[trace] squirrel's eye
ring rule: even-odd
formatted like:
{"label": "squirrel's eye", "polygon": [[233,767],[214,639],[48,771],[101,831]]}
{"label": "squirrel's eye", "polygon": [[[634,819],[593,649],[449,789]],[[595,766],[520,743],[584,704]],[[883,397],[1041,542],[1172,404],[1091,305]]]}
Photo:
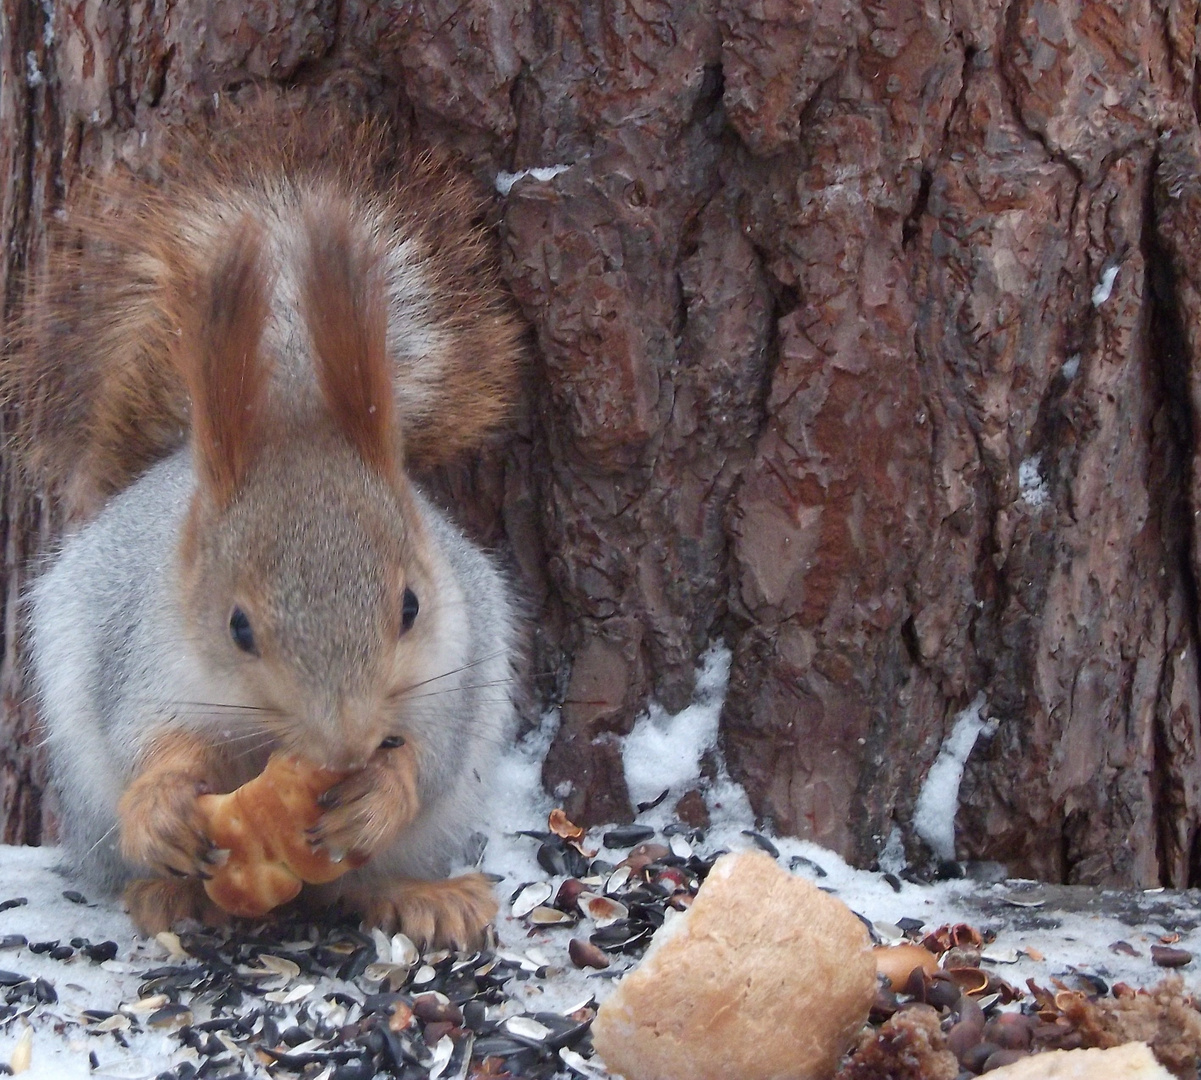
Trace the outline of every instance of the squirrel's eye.
{"label": "squirrel's eye", "polygon": [[417,616],[419,609],[418,597],[410,588],[406,587],[403,594],[402,603],[402,618],[401,622],[402,632],[411,628]]}
{"label": "squirrel's eye", "polygon": [[239,649],[249,654],[258,656],[258,652],[253,632],[248,617],[239,607],[235,607],[230,615],[229,626],[232,639]]}

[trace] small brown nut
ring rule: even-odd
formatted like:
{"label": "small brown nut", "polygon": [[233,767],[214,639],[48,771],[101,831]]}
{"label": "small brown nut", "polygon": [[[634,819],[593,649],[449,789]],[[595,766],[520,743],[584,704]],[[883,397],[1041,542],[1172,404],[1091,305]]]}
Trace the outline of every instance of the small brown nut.
{"label": "small brown nut", "polygon": [[304,882],[321,883],[333,880],[362,862],[349,857],[335,863],[325,852],[311,848],[304,831],[317,823],[323,812],[317,801],[320,795],[348,774],[319,767],[287,755],[274,754],[260,775],[228,794],[200,796],[198,804],[207,821],[206,834],[215,847],[230,852],[226,860],[205,883],[205,891],[218,906],[236,916],[258,917],[297,896]]}

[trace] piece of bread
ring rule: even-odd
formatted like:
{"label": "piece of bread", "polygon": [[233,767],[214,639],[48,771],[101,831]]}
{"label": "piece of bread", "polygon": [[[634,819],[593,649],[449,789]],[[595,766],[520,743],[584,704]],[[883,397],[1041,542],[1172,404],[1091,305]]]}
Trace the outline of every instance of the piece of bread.
{"label": "piece of bread", "polygon": [[865,926],[842,902],[785,871],[763,852],[724,855],[715,864],[689,910],[674,917],[659,930],[641,964],[625,976],[613,994],[600,1007],[592,1028],[594,1048],[610,1070],[632,1080],[826,1080],[866,1020],[877,989],[876,965]]}
{"label": "piece of bread", "polygon": [[348,856],[335,863],[324,851],[312,849],[304,830],[315,826],[323,813],[317,798],[347,774],[325,769],[287,755],[274,754],[261,774],[229,794],[200,796],[198,803],[207,820],[206,834],[215,847],[229,851],[228,858],[205,883],[205,891],[218,906],[236,916],[257,917],[296,897],[304,882],[321,883],[334,880],[363,861]]}
{"label": "piece of bread", "polygon": [[1103,1050],[1098,1048],[1052,1051],[1036,1054],[1015,1063],[998,1068],[988,1073],[990,1080],[1174,1080],[1172,1074],[1159,1063],[1145,1043],[1134,1042]]}

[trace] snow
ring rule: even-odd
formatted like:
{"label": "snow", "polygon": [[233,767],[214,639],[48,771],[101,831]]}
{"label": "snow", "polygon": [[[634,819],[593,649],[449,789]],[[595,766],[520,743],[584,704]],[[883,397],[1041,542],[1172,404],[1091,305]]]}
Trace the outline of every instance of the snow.
{"label": "snow", "polygon": [[954,837],[954,823],[958,805],[958,793],[965,764],[980,734],[995,727],[995,721],[982,720],[981,713],[986,703],[982,692],[968,707],[956,716],[951,733],[946,737],[937,757],[929,771],[916,801],[913,820],[914,829],[941,860],[950,861],[955,858]]}
{"label": "snow", "polygon": [[1099,281],[1092,291],[1091,296],[1091,301],[1094,307],[1099,307],[1109,299],[1119,271],[1119,265],[1113,265],[1104,270]]}
{"label": "snow", "polygon": [[550,166],[529,168],[510,173],[503,171],[498,172],[494,182],[495,189],[503,196],[507,196],[514,185],[521,179],[528,177],[540,182],[548,182],[571,167],[568,163]]}
{"label": "snow", "polygon": [[[1032,884],[1009,882],[986,886],[964,879],[921,886],[850,867],[836,855],[802,839],[777,838],[780,862],[838,897],[875,926],[885,940],[899,936],[895,924],[903,917],[919,919],[930,929],[963,921],[998,935],[985,953],[985,964],[1019,988],[1030,977],[1045,985],[1078,969],[1140,987],[1158,982],[1164,973],[1150,964],[1149,947],[1162,934],[1179,931],[1178,947],[1201,953],[1201,919],[1171,919],[1161,896],[1134,897],[1141,914],[1134,924],[1098,910],[1070,911],[1057,906],[1059,895]],[[73,903],[62,894],[76,885],[55,870],[55,849],[0,848],[0,900],[24,896],[29,902],[0,912],[0,935],[23,934],[32,942],[79,937],[119,942],[117,959],[100,965],[79,954],[63,962],[20,946],[0,953],[0,967],[48,979],[58,992],[58,1003],[38,1006],[32,1016],[32,1058],[28,1080],[150,1077],[196,1055],[164,1031],[125,1032],[126,1049],[112,1032],[97,1032],[80,1018],[84,1008],[112,1009],[136,1003],[141,971],[170,961],[166,945],[138,938],[116,901]],[[602,973],[578,971],[568,959],[567,942],[592,930],[587,920],[575,929],[532,928],[511,913],[510,899],[527,883],[548,880],[536,861],[537,843],[518,830],[544,830],[553,802],[540,787],[541,762],[558,723],[553,714],[505,755],[494,777],[494,801],[488,812],[483,870],[503,876],[497,929],[501,948],[549,970],[549,977],[510,982],[516,1001],[500,1008],[567,1012],[589,999],[602,1000],[614,987],[613,974],[636,961],[615,956],[613,967]],[[695,787],[705,795],[713,820],[704,837],[691,841],[699,854],[750,848],[755,822],[745,794],[722,768],[713,782],[699,778],[700,754],[713,747],[729,666],[729,652],[718,646],[705,655],[699,672],[696,702],[675,716],[653,707],[625,741],[625,762],[635,799]],[[943,857],[953,858],[953,820],[963,763],[988,723],[982,695],[958,716],[919,797],[915,825]],[[19,1015],[0,1022],[0,1062],[10,1061],[28,1021]],[[670,798],[637,816],[640,823],[661,827],[673,820]],[[591,829],[585,841],[611,863],[619,862],[627,852],[604,848],[601,829]],[[1110,944],[1126,940],[1139,956],[1113,953]],[[324,985],[312,990],[310,1001],[346,984]],[[268,1074],[248,1058],[242,1067],[262,1078]],[[88,1053],[94,1052],[100,1068],[89,1068]]]}
{"label": "snow", "polygon": [[731,651],[723,645],[714,645],[701,659],[694,704],[671,716],[653,702],[648,712],[637,721],[632,731],[623,741],[623,761],[625,778],[632,802],[636,805],[653,802],[667,789],[668,795],[664,802],[674,804],[697,780],[701,758],[707,751],[716,749],[720,710],[727,686],[731,661]]}
{"label": "snow", "polygon": [[35,89],[41,86],[45,80],[38,64],[36,53],[31,50],[26,53],[26,61],[27,73],[26,80],[27,86],[31,89]]}
{"label": "snow", "polygon": [[1030,505],[1038,507],[1047,504],[1050,499],[1050,494],[1044,478],[1041,472],[1041,455],[1036,454],[1022,461],[1019,467],[1019,488],[1022,498]]}

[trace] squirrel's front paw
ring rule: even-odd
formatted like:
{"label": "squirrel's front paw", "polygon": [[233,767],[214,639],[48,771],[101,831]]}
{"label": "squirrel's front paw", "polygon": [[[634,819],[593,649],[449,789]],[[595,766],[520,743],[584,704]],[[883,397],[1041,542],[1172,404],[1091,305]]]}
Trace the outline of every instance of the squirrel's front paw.
{"label": "squirrel's front paw", "polygon": [[156,772],[136,778],[118,802],[121,853],[129,863],[146,868],[159,875],[207,878],[209,869],[217,860],[218,856],[204,831],[205,823],[197,805],[197,797],[209,791],[207,786],[188,773]]}
{"label": "squirrel's front paw", "polygon": [[419,809],[415,755],[408,744],[377,751],[365,767],[329,788],[317,801],[325,811],[319,822],[308,833],[311,842],[321,847],[335,859],[352,852],[367,858],[389,846],[405,826],[413,820]]}

